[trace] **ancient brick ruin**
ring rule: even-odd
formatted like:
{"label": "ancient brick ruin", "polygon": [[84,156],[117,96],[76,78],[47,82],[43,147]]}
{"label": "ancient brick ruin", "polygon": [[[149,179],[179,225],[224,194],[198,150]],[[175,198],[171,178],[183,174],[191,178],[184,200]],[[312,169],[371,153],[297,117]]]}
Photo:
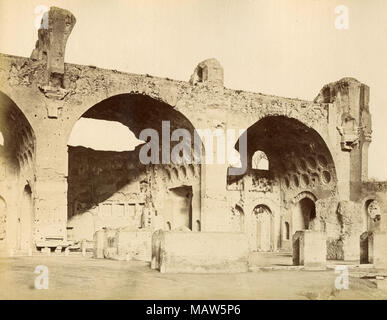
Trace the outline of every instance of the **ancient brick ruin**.
{"label": "ancient brick ruin", "polygon": [[[66,43],[76,20],[70,12],[52,6],[48,14],[47,25],[38,31],[38,40],[30,58],[0,54],[0,128],[4,141],[0,148],[0,251],[2,255],[32,252],[47,248],[64,248],[83,242],[92,247],[99,241],[105,246],[113,248],[111,256],[119,256],[119,229],[127,232],[133,255],[150,262],[152,234],[157,230],[185,232],[187,236],[167,236],[186,246],[184,254],[189,256],[189,248],[197,243],[216,241],[222,246],[222,239],[234,239],[236,233],[244,233],[249,251],[292,252],[292,236],[302,230],[317,231],[326,238],[326,258],[338,260],[360,260],[361,243],[368,253],[368,242],[378,243],[375,239],[386,232],[387,182],[368,181],[367,161],[372,129],[369,105],[369,87],[353,78],[345,78],[324,86],[312,102],[224,88],[223,79],[227,74],[216,59],[209,59],[199,63],[188,82],[102,69],[91,66],[64,63]],[[151,128],[162,134],[161,121],[170,121],[171,129],[183,128],[193,134],[198,129],[246,128],[247,148],[247,172],[231,176],[228,164],[142,164],[139,160],[139,147],[132,151],[118,152],[68,146],[69,135],[80,117],[118,121],[129,128],[137,137],[143,129]],[[111,232],[112,236],[106,240],[101,232]],[[234,140],[236,151],[242,136]],[[267,159],[268,165],[263,168],[258,164]]]}

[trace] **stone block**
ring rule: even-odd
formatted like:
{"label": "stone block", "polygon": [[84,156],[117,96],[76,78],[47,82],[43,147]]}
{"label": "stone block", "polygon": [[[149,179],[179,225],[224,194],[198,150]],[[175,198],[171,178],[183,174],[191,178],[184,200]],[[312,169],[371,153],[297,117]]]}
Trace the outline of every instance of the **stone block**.
{"label": "stone block", "polygon": [[319,231],[304,230],[298,231],[293,235],[293,265],[304,265],[304,267],[308,269],[319,268],[326,268],[326,257],[327,253],[326,238],[326,233]]}
{"label": "stone block", "polygon": [[343,255],[344,260],[349,261],[359,261],[360,257],[360,250],[359,243],[360,233],[354,232],[350,235],[346,236],[343,240],[343,251],[344,257]]}
{"label": "stone block", "polygon": [[94,243],[93,258],[104,258],[120,260],[128,260],[151,261],[151,230],[140,230],[136,229],[132,230],[122,229],[105,229],[97,231],[94,235]]}
{"label": "stone block", "polygon": [[151,268],[160,270],[160,263],[161,253],[164,249],[162,245],[163,245],[164,241],[163,242],[165,232],[161,230],[158,230],[153,233],[152,237],[151,258]]}
{"label": "stone block", "polygon": [[104,244],[105,232],[104,230],[100,230],[94,233],[94,244],[93,257],[101,259],[104,258]]}
{"label": "stone block", "polygon": [[215,232],[191,232],[169,231],[160,231],[154,235],[152,242],[152,267],[158,269],[163,273],[227,273],[248,272],[248,255],[249,251],[247,237],[241,233]]}

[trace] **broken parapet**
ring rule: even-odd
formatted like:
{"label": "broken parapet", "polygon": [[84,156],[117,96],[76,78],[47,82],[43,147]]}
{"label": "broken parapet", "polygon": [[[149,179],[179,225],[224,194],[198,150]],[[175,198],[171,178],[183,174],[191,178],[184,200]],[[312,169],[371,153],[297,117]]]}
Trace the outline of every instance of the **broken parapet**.
{"label": "broken parapet", "polygon": [[242,233],[212,232],[192,232],[170,231],[159,231],[153,234],[152,245],[152,269],[158,269],[163,273],[236,273],[248,271],[248,261],[249,249],[246,235]]}
{"label": "broken parapet", "polygon": [[128,228],[106,229],[97,231],[94,235],[94,251],[93,258],[104,258],[116,260],[126,260],[151,261],[151,231],[148,229],[134,229],[127,227]]}
{"label": "broken parapet", "polygon": [[341,136],[341,146],[343,151],[350,151],[361,141],[371,141],[371,123],[369,109],[369,87],[356,79],[347,77],[338,81],[325,85],[314,100],[315,103],[319,103],[334,104],[340,116],[337,125],[337,129]]}
{"label": "broken parapet", "polygon": [[38,39],[34,50],[31,55],[31,59],[36,60],[40,60],[46,63],[47,69],[47,81],[46,85],[63,87],[64,63],[65,51],[67,40],[76,22],[76,20],[72,13],[63,9],[55,7],[51,7],[49,11],[44,14],[41,24],[41,26],[38,31]]}
{"label": "broken parapet", "polygon": [[216,59],[213,58],[201,61],[195,69],[193,74],[192,74],[189,82],[193,85],[201,83],[205,83],[214,86],[223,86],[224,82],[223,75],[223,69],[219,62]]}

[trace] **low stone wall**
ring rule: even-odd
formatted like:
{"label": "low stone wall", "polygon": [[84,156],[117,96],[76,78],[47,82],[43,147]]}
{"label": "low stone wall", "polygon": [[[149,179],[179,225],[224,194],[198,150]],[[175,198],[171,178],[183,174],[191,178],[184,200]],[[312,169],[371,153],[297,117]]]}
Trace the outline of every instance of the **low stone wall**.
{"label": "low stone wall", "polygon": [[151,261],[151,240],[152,234],[150,230],[137,230],[115,229],[104,229],[96,232],[94,236],[94,258],[105,258],[117,260],[128,260]]}
{"label": "low stone wall", "polygon": [[161,230],[154,233],[152,239],[152,261],[151,265],[153,269],[157,269],[164,273],[235,273],[248,271],[248,253],[249,255],[248,241],[246,235],[239,233],[213,232],[195,232],[161,231]]}

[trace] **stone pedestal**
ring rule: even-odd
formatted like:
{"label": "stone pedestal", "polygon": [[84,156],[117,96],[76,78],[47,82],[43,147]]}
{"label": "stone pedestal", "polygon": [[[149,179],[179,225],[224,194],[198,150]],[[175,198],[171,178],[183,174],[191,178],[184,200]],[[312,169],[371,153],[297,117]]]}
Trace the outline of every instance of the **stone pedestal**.
{"label": "stone pedestal", "polygon": [[360,249],[358,241],[359,241],[360,233],[354,233],[350,236],[346,237],[343,241],[343,257],[345,261],[359,261],[360,257]]}
{"label": "stone pedestal", "polygon": [[190,232],[168,231],[163,231],[154,235],[152,241],[152,268],[158,269],[163,273],[236,273],[248,271],[248,255],[249,251],[247,237],[241,233],[213,232]]}
{"label": "stone pedestal", "polygon": [[303,265],[307,269],[320,269],[326,267],[326,257],[327,253],[326,240],[326,233],[319,231],[304,230],[298,231],[293,235],[293,265]]}
{"label": "stone pedestal", "polygon": [[94,233],[94,246],[93,257],[96,258],[103,259],[104,257],[104,244],[105,232],[104,230],[100,230]]}

